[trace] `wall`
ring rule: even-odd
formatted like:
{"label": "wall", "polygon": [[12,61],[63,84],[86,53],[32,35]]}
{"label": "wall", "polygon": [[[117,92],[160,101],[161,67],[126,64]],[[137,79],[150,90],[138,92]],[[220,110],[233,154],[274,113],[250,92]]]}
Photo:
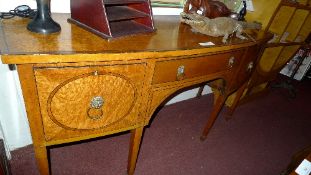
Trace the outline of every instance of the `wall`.
{"label": "wall", "polygon": [[10,151],[15,149],[32,143],[30,132],[24,106],[23,99],[20,88],[18,76],[16,71],[10,71],[7,65],[0,64],[0,78],[1,82],[0,87],[0,125],[2,126],[3,136],[5,140],[6,145],[8,145]]}
{"label": "wall", "polygon": [[[6,142],[10,150],[12,150],[28,145],[32,143],[30,132],[26,115],[22,97],[17,73],[16,71],[9,71],[7,65],[0,64],[0,78],[1,82],[0,87],[0,123],[3,127],[4,135],[6,138]],[[0,12],[7,12],[13,9],[17,6],[23,4],[28,5],[32,8],[36,8],[36,4],[35,0],[0,0]],[[59,12],[70,13],[70,7],[69,0],[51,0],[51,12]],[[166,104],[171,104],[180,101],[195,97],[198,90],[197,88],[185,92],[175,97]],[[179,15],[182,9],[153,8],[153,15]],[[205,87],[203,93],[206,94],[211,92],[210,87]]]}

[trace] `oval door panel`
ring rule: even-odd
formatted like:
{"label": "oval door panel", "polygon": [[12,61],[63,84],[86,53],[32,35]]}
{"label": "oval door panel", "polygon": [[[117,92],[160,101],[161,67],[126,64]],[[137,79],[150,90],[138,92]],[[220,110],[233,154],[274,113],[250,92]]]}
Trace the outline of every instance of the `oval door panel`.
{"label": "oval door panel", "polygon": [[126,117],[133,107],[136,100],[136,91],[135,86],[133,86],[129,79],[118,74],[114,74],[110,73],[106,74],[101,74],[96,72],[94,73],[84,74],[68,80],[57,86],[50,95],[48,99],[47,107],[49,115],[53,122],[62,127],[68,129],[99,129],[112,124]]}

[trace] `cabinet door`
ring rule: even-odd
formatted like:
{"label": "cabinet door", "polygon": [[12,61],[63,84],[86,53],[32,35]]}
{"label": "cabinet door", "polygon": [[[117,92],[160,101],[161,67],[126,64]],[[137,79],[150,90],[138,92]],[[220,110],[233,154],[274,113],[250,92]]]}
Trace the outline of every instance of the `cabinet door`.
{"label": "cabinet door", "polygon": [[39,68],[35,70],[38,92],[43,123],[45,133],[45,137],[47,141],[63,139],[67,139],[84,136],[91,134],[99,134],[112,133],[116,131],[131,129],[131,127],[143,123],[144,119],[140,118],[139,114],[141,98],[141,91],[143,84],[144,73],[145,68],[144,64],[134,64],[130,65],[97,66],[83,67],[71,67]]}

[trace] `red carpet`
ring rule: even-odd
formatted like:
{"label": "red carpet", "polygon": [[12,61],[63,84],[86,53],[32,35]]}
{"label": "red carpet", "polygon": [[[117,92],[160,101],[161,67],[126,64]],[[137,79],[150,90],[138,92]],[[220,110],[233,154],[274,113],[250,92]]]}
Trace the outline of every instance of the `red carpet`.
{"label": "red carpet", "polygon": [[[268,95],[238,107],[231,120],[225,121],[225,108],[221,113],[205,142],[201,142],[199,137],[210,111],[212,101],[212,95],[204,96],[200,99],[192,99],[165,107],[156,115],[149,128],[146,128],[138,161],[135,175],[278,175],[284,170],[290,161],[292,154],[311,144],[311,84],[310,80],[296,85],[298,90],[296,99],[288,99],[284,90],[274,89]],[[129,134],[125,133],[118,136],[104,138],[50,149],[51,166],[53,175],[126,175]],[[36,167],[32,145],[12,152],[11,168],[14,175],[32,175],[39,174]]]}

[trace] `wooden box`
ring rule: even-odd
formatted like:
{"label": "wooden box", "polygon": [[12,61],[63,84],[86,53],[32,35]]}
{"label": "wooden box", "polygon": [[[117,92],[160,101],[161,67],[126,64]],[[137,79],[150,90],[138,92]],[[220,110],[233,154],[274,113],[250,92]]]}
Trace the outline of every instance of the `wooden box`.
{"label": "wooden box", "polygon": [[68,21],[76,24],[83,28],[96,34],[104,38],[112,38],[141,33],[152,32],[155,30],[153,22],[152,9],[151,10],[150,0],[71,0],[71,17]]}

